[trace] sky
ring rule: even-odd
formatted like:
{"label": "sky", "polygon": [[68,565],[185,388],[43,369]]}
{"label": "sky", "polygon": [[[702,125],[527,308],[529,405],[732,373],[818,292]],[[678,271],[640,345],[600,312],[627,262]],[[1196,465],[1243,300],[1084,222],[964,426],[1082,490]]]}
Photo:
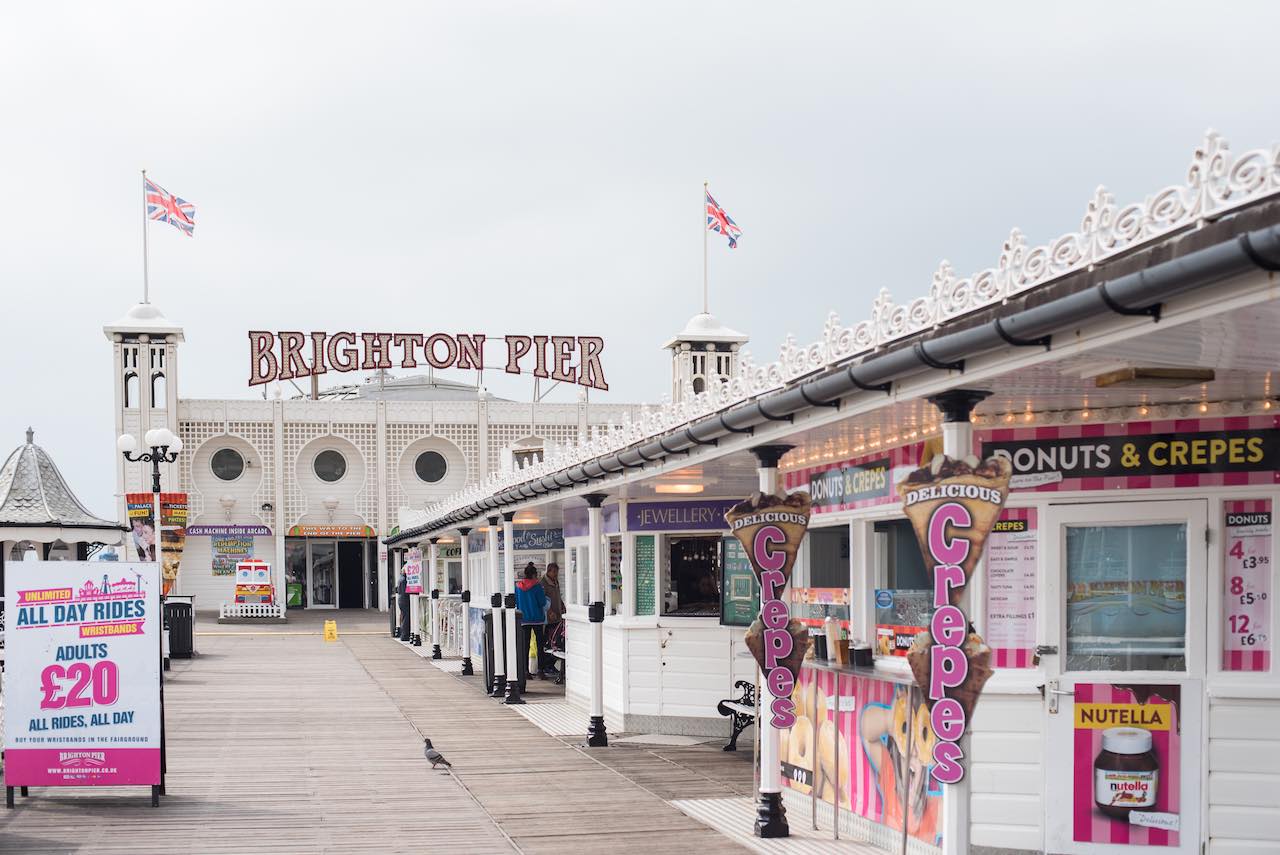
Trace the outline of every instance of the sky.
{"label": "sky", "polygon": [[[178,393],[183,397],[248,397],[248,329],[535,333],[603,336],[607,391],[592,400],[657,402],[669,389],[670,369],[660,345],[702,307],[703,180],[744,232],[736,250],[715,234],[709,239],[710,307],[722,322],[748,334],[756,361],[773,360],[785,335],[814,341],[832,309],[848,324],[864,318],[882,287],[901,301],[925,294],[941,259],[964,275],[993,265],[1014,225],[1035,244],[1075,228],[1099,183],[1127,203],[1181,180],[1208,127],[1225,135],[1236,152],[1280,142],[1275,33],[1280,7],[1263,2],[1208,5],[1170,2],[786,4],[729,2],[466,2],[134,4],[9,3],[0,8],[0,285],[6,308],[0,355],[7,404],[0,411],[0,453],[20,444],[28,424],[90,510],[109,515],[115,488],[111,348],[100,330],[142,298],[141,171],[197,207],[194,238],[160,222],[149,225],[151,301],[184,330]],[[485,385],[498,396],[529,399],[532,380],[486,372]],[[549,400],[575,400],[575,390],[561,387]]]}

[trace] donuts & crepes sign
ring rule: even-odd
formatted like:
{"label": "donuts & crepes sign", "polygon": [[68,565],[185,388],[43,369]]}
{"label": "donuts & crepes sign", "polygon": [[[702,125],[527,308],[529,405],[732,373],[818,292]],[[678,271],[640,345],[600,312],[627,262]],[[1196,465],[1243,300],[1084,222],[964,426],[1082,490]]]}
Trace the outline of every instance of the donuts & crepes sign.
{"label": "donuts & crepes sign", "polygon": [[757,493],[730,508],[724,515],[730,530],[743,546],[760,586],[760,615],[747,630],[744,640],[765,674],[765,684],[774,698],[770,704],[771,724],[778,729],[790,728],[796,722],[796,709],[792,694],[802,661],[810,643],[807,629],[801,621],[791,618],[784,593],[810,519],[811,501],[808,492],[800,491],[784,496]]}
{"label": "donuts & crepes sign", "polygon": [[1007,458],[993,456],[981,461],[974,455],[959,460],[938,453],[925,465],[907,475],[898,487],[906,515],[910,520],[933,583],[933,610],[928,629],[917,634],[906,656],[916,681],[924,693],[937,743],[933,746],[931,775],[942,784],[955,784],[964,778],[963,750],[959,743],[967,729],[982,688],[991,675],[991,649],[971,626],[960,604],[964,590],[982,557],[988,536],[1007,499],[1012,468]]}

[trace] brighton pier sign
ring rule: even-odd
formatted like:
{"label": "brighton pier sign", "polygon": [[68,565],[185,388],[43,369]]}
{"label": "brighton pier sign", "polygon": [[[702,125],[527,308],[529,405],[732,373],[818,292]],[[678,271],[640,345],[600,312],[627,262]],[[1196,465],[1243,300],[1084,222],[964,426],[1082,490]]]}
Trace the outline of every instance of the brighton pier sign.
{"label": "brighton pier sign", "polygon": [[[424,364],[436,369],[484,370],[485,334],[362,333],[344,332],[249,331],[250,353],[250,386],[335,372],[397,368],[412,369]],[[609,390],[599,358],[605,343],[601,337],[587,336],[506,335],[504,339],[507,359],[503,371],[514,375],[530,371],[537,378],[573,383],[601,390]]]}

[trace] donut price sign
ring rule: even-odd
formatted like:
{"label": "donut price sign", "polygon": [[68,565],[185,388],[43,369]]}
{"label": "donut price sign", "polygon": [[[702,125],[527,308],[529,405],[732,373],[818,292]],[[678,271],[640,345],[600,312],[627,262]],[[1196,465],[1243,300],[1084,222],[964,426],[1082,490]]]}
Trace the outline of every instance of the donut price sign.
{"label": "donut price sign", "polygon": [[1225,501],[1225,562],[1223,602],[1223,671],[1268,671],[1271,643],[1268,635],[1271,614],[1272,544],[1271,500]]}
{"label": "donut price sign", "polygon": [[153,563],[61,562],[11,562],[6,569],[7,619],[4,734],[6,786],[64,786],[155,785],[161,783],[159,564]]}

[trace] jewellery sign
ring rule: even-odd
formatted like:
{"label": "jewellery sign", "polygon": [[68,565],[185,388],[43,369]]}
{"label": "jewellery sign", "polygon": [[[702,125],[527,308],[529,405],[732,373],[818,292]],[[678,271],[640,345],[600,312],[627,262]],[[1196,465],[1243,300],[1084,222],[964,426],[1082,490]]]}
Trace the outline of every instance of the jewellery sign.
{"label": "jewellery sign", "polygon": [[5,686],[5,786],[81,786],[158,785],[161,781],[159,566],[153,562],[105,565],[92,562],[10,562],[6,569],[7,634]]}
{"label": "jewellery sign", "polygon": [[969,631],[969,619],[959,607],[961,595],[982,556],[986,540],[1007,499],[1011,469],[1006,458],[992,457],[980,462],[974,455],[959,461],[939,453],[928,464],[912,472],[897,487],[933,580],[933,610],[928,629],[917,634],[906,656],[930,710],[930,722],[937,738],[932,751],[932,776],[942,784],[955,784],[964,778],[963,753],[960,744],[983,686],[991,674],[991,650],[977,633]]}
{"label": "jewellery sign", "polygon": [[783,497],[758,493],[726,510],[724,517],[732,533],[743,546],[760,586],[760,615],[747,630],[744,640],[765,674],[765,683],[774,699],[770,705],[772,726],[781,729],[789,728],[796,722],[795,703],[791,697],[802,661],[810,643],[807,629],[800,621],[791,618],[784,593],[792,572],[799,547],[807,530],[812,506],[808,492],[799,491]]}

